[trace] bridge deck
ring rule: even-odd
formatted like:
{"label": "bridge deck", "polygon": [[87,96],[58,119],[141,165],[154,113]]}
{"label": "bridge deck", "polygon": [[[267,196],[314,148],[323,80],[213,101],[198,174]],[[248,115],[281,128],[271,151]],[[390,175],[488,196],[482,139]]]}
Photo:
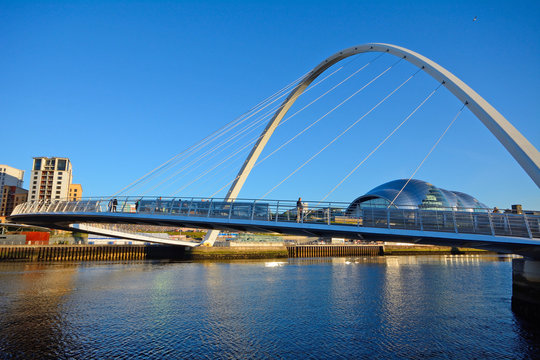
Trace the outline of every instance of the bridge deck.
{"label": "bridge deck", "polygon": [[[10,218],[23,223],[68,229],[72,224],[102,223],[146,224],[257,232],[272,232],[313,236],[340,237],[369,240],[402,241],[450,246],[466,246],[518,253],[529,253],[540,244],[540,216],[536,215],[501,213],[491,213],[482,209],[448,209],[442,210],[375,208],[352,208],[342,203],[319,203],[315,206],[298,209],[295,201],[282,201],[238,200],[231,202],[216,200],[191,199],[187,200],[158,198],[153,200],[137,199],[121,199],[114,207],[109,200],[93,199],[74,201],[32,202],[19,205]],[[81,231],[85,231],[84,226],[78,225]],[[194,246],[190,243],[181,245]]]}

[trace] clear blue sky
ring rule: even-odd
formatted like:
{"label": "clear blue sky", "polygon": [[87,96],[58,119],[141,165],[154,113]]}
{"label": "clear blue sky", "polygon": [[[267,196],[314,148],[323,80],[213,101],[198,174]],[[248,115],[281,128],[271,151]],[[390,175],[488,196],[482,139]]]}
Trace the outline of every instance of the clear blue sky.
{"label": "clear blue sky", "polygon": [[[0,112],[2,147],[0,162],[29,172],[33,156],[67,156],[73,161],[74,181],[83,185],[85,196],[104,195],[114,192],[232,119],[341,49],[366,42],[385,42],[403,46],[435,60],[458,76],[500,111],[536,148],[540,148],[540,1],[293,1],[196,1],[70,1],[0,1]],[[519,202],[527,208],[540,209],[540,190],[475,116],[467,111],[457,121],[415,177],[445,188],[469,193],[490,206],[506,207]],[[374,114],[324,155],[268,197],[320,199],[438,84],[426,76],[420,76],[389,107]],[[443,88],[428,107],[410,122],[332,195],[331,200],[349,201],[386,181],[408,177],[458,110],[461,104]],[[358,100],[257,169],[252,174],[241,197],[259,197],[374,104],[375,95],[367,95],[367,100]],[[325,111],[322,107],[279,131],[269,145],[269,151]],[[349,93],[390,64],[392,58],[383,58],[350,86]],[[198,187],[186,189],[181,195],[209,195],[224,182],[209,180]],[[415,69],[402,63],[393,75],[397,84]],[[230,168],[217,177],[234,177],[236,169]],[[378,89],[379,97],[394,86],[383,81],[388,87]],[[365,64],[371,57],[364,55],[355,66]],[[338,97],[326,103],[326,110],[336,104]],[[163,190],[171,194],[179,185]]]}

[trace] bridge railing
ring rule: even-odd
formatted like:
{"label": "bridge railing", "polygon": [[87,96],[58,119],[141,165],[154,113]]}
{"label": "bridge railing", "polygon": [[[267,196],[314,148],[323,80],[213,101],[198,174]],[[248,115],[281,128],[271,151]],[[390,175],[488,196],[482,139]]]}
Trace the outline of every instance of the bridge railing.
{"label": "bridge railing", "polygon": [[167,198],[129,197],[112,199],[114,198],[88,198],[77,201],[60,200],[27,202],[16,207],[12,215],[26,214],[87,213],[109,213],[163,215],[194,217],[203,217],[217,219],[241,219],[241,220],[320,224],[443,232],[536,238],[540,238],[540,216],[526,213],[518,214],[506,212],[493,213],[486,209],[456,208],[439,208],[435,209],[410,207],[406,209],[400,208],[388,208],[384,206],[364,208],[360,207],[351,207],[349,203],[329,202],[304,202],[299,207],[296,201],[239,199],[230,202],[223,199],[209,198]]}

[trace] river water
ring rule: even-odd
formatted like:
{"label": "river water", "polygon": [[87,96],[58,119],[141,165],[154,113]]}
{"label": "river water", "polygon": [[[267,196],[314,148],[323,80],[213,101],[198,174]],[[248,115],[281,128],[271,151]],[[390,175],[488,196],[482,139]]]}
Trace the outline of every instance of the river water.
{"label": "river water", "polygon": [[276,358],[293,359],[362,358],[371,359],[408,358],[413,359],[454,358],[540,358],[540,328],[515,316],[511,310],[511,258],[502,256],[414,256],[304,259],[216,262],[45,263],[0,262],[0,358],[202,358],[253,359]]}

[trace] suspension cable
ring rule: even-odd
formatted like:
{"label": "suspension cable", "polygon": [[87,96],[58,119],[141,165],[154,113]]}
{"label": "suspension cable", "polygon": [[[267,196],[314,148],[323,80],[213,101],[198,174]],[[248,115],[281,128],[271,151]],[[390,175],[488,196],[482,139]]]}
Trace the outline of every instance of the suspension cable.
{"label": "suspension cable", "polygon": [[[393,135],[422,105],[439,89],[440,85],[430,94],[429,94],[427,98],[403,121],[384,139],[380,143],[359,163],[345,176],[332,190],[323,197],[320,201],[324,201],[331,194],[345,181],[364,163]],[[408,79],[400,86],[401,87],[413,77],[421,71],[421,68]],[[395,92],[399,87],[398,88],[391,93],[384,99],[381,102],[385,100]]]}
{"label": "suspension cable", "polygon": [[[216,156],[223,151],[238,142],[243,136],[238,139],[220,151],[216,153],[216,150],[235,138],[242,134],[246,130],[255,126],[253,129],[248,132],[249,133],[256,129],[260,127],[262,121],[268,119],[271,115],[275,113],[273,112],[284,105],[280,104],[267,112],[261,117],[247,126],[239,132],[234,135],[224,142],[215,146],[174,173],[146,192],[151,191],[152,190],[174,177],[183,171],[195,162],[199,163],[197,167],[201,166],[204,162]],[[354,59],[348,63],[337,69],[317,82],[311,87],[304,92],[304,94],[329,78],[346,66],[354,61]],[[202,161],[198,161],[211,153],[213,155]],[[256,138],[251,140],[248,144],[254,143],[258,138]],[[239,151],[233,154],[233,156],[239,153]],[[179,179],[175,180],[178,181]]]}
{"label": "suspension cable", "polygon": [[181,155],[185,153],[192,148],[204,142],[233,124],[238,121],[243,117],[259,107],[273,97],[285,91],[291,87],[305,78],[310,72],[304,74],[287,85],[269,97],[260,102],[243,114],[210,134],[185,150],[174,156],[169,159],[160,165],[144,175],[138,179],[129,184],[111,196],[115,196],[123,192],[130,187],[138,182],[142,179],[148,176],[157,171]]}
{"label": "suspension cable", "polygon": [[[362,91],[392,68],[397,62],[388,68],[380,74],[344,100],[322,116],[291,138],[273,151],[264,158],[258,162],[260,164],[278,151],[280,150],[316,124],[323,119],[342,106],[351,99]],[[407,80],[407,81],[411,79],[414,75]]]}
{"label": "suspension cable", "polygon": [[[266,113],[260,118],[256,121],[250,125],[249,125],[224,142],[215,146],[209,150],[197,159],[192,161],[188,166],[195,162],[200,159],[205,157],[209,153],[215,154],[213,157],[216,155],[215,150],[224,145],[252,126],[262,121],[266,118],[282,105],[278,105]],[[359,57],[355,57],[325,77],[314,84],[308,89],[304,93],[304,94],[329,78],[338,72],[352,63],[359,59]],[[187,166],[185,166],[179,170],[150,189],[147,192],[152,190],[158,187],[166,181],[177,175],[179,173],[184,170]],[[253,116],[260,111],[281,98],[287,94],[283,94],[268,104],[264,107],[260,109],[255,113],[252,114],[247,118],[241,121],[243,122]],[[368,65],[372,63],[380,57],[380,55],[372,60],[366,65],[361,68],[362,69]],[[293,82],[279,92],[285,91],[284,89],[288,88],[294,84]],[[150,179],[147,179],[139,184],[141,185],[145,183]],[[349,76],[348,79],[360,71],[356,71],[353,75]],[[236,124],[233,128],[239,125],[240,124]],[[192,151],[192,154],[196,152],[197,151]],[[344,82],[343,80],[340,84]],[[336,87],[336,85],[332,90]]]}
{"label": "suspension cable", "polygon": [[[147,177],[146,179],[135,186],[132,189],[142,185],[147,182],[152,178],[163,172],[168,168],[176,165],[170,165],[173,160],[177,164],[181,161],[191,156],[229,132],[251,118],[258,113],[287,94],[284,91],[289,89],[296,82],[293,82],[282,89],[278,92],[266,99],[250,110],[226,125],[192,146],[170,159],[159,167],[148,173],[135,182]],[[268,103],[249,115],[245,116],[261,105],[266,102]],[[279,93],[283,93],[271,102],[268,101]],[[154,174],[151,173],[157,170]],[[215,134],[215,137],[211,137]],[[180,155],[185,155],[181,157]]]}
{"label": "suspension cable", "polygon": [[[215,169],[219,166],[240,153],[244,149],[257,141],[264,134],[262,134],[255,138],[249,142],[231,155],[213,167],[204,172],[199,176],[189,183],[177,190],[175,193],[176,194],[195,182]],[[285,120],[281,122],[278,126],[282,125],[300,112],[304,110],[315,102],[335,89],[363,69],[368,65],[372,63],[379,58],[382,54],[376,57],[371,61],[349,76],[344,80],[340,82],[322,95],[302,108],[292,115]],[[374,79],[369,82],[368,85],[381,76],[398,63],[402,60],[400,59],[380,74]],[[229,184],[233,182],[233,179]],[[308,92],[306,90],[304,93]],[[218,192],[222,190],[221,188]]]}
{"label": "suspension cable", "polygon": [[[402,59],[400,59],[394,63],[378,75],[371,80],[361,88],[348,97],[343,101],[298,133],[286,142],[259,161],[254,166],[254,167],[259,165],[280,150],[316,124],[330,114],[350,100],[353,97],[362,91],[387,72],[393,67],[399,63]],[[280,126],[284,124],[293,117],[329,93],[349,79],[384,54],[380,54],[380,55],[342,81],[326,92],[281,122],[278,126]],[[210,196],[212,197],[219,193],[226,187],[234,182],[240,176],[236,176],[235,178],[226,184]],[[253,140],[250,144],[254,142]]]}
{"label": "suspension cable", "polygon": [[406,182],[395,197],[394,197],[390,203],[387,208],[389,208],[393,205],[395,201],[399,196],[411,180],[433,151],[460,115],[465,107],[468,103],[469,102],[465,102],[458,112],[454,117],[450,123],[432,147],[424,158],[420,163],[415,170],[407,180]]}
{"label": "suspension cable", "polygon": [[[385,53],[382,53],[376,57],[365,65],[347,77],[343,80],[315,99],[294,113],[282,121],[279,125],[285,124],[288,121],[299,113],[307,108],[325,96],[329,93],[337,88],[364,69],[371,64],[380,58]],[[364,86],[366,87],[391,68],[393,64],[376,78],[366,85]]]}
{"label": "suspension cable", "polygon": [[[374,110],[400,88],[407,82],[411,79],[410,78],[400,85],[393,91],[376,105],[365,114],[359,118],[342,132],[321,149],[302,164],[298,167],[280,182],[262,196],[261,199],[264,198],[297,172],[310,162],[332,144],[356,125],[369,114]],[[393,66],[400,62],[402,58],[392,65]]]}

